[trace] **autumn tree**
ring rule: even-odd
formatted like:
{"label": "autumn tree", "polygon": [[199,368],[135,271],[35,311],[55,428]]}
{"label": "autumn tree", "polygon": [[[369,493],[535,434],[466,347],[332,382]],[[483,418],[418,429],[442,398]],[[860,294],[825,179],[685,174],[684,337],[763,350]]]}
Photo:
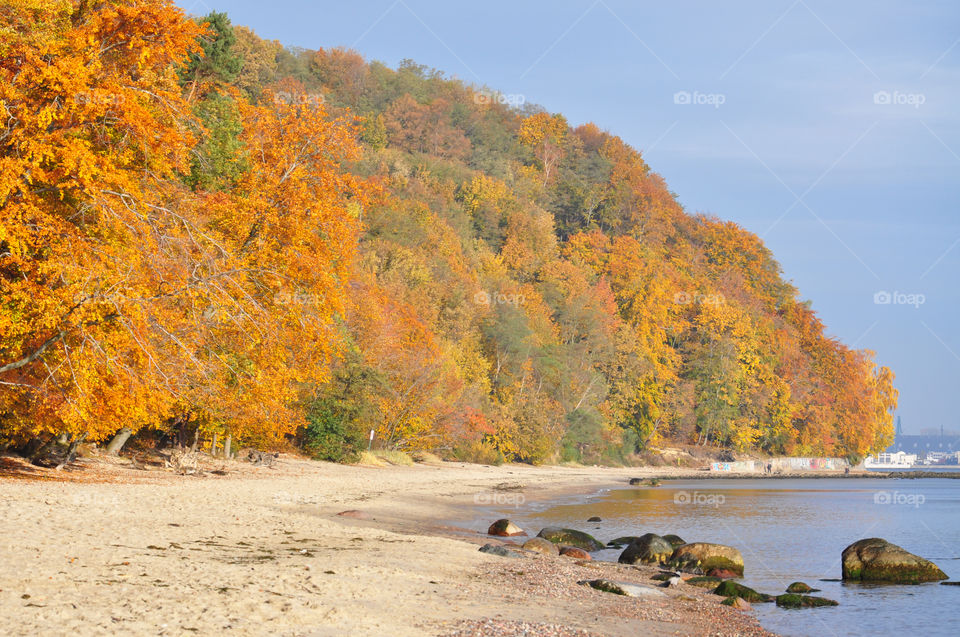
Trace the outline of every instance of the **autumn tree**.
{"label": "autumn tree", "polygon": [[520,127],[519,136],[520,142],[533,150],[543,173],[543,180],[545,184],[550,182],[559,161],[563,158],[565,151],[564,147],[568,132],[568,126],[565,118],[561,114],[551,115],[544,112],[540,112],[532,115],[523,120]]}

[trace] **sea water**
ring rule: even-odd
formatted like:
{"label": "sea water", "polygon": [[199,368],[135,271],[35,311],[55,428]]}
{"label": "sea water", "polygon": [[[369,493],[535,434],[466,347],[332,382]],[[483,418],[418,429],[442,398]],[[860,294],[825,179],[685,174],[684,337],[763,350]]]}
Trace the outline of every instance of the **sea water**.
{"label": "sea water", "polygon": [[[926,637],[960,635],[960,586],[944,586],[934,583],[915,585],[870,585],[823,581],[841,578],[841,550],[862,538],[880,537],[933,561],[952,579],[960,579],[960,479],[723,479],[719,480],[669,480],[657,487],[641,486],[611,490],[586,497],[495,508],[497,514],[511,519],[535,535],[543,526],[563,526],[589,532],[604,543],[616,537],[647,533],[676,534],[686,540],[728,544],[741,550],[745,563],[744,584],[773,595],[783,593],[790,582],[801,581],[822,590],[817,594],[840,602],[838,607],[792,610],[781,609],[772,604],[753,604],[764,627],[786,636],[823,636],[920,634]],[[605,550],[593,554],[594,559],[616,561],[620,550]],[[601,522],[585,522],[591,516],[601,517]]]}

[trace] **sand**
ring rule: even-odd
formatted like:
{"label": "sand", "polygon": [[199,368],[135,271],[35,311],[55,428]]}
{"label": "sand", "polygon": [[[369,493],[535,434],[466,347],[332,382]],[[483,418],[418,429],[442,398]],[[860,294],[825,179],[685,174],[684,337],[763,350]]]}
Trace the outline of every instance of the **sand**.
{"label": "sand", "polygon": [[600,592],[577,584],[578,580],[602,577],[649,584],[654,568],[583,562],[565,557],[502,558],[478,552],[490,520],[479,520],[468,529],[450,527],[447,521],[470,519],[476,504],[521,493],[528,500],[625,484],[629,477],[644,475],[644,470],[514,466],[490,467],[450,463],[380,467],[335,465],[282,456],[274,467],[254,467],[238,460],[221,464],[222,475],[182,476],[157,468],[134,470],[128,460],[86,459],[74,471],[34,470],[5,457],[0,465],[0,632],[7,635],[632,635],[766,635],[750,613],[721,606],[719,598],[687,584],[666,591],[667,598],[643,601]]}

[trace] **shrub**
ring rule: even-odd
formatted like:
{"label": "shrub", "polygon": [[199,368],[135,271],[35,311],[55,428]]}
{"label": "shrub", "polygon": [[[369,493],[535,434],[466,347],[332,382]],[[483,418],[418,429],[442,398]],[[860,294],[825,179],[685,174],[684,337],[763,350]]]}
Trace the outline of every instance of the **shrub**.
{"label": "shrub", "polygon": [[333,400],[327,399],[318,399],[308,412],[308,424],[303,432],[303,449],[315,459],[336,462],[356,462],[365,441],[362,432],[352,425]]}

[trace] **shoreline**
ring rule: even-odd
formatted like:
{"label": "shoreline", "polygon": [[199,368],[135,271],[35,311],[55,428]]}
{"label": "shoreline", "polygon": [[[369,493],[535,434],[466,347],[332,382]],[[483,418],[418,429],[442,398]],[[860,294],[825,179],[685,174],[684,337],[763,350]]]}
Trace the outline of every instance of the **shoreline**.
{"label": "shoreline", "polygon": [[133,471],[118,460],[84,460],[78,472],[37,471],[27,479],[0,475],[0,607],[10,634],[209,634],[227,631],[240,635],[491,635],[534,634],[557,635],[770,635],[752,614],[720,605],[721,597],[689,585],[663,590],[663,599],[641,600],[596,591],[576,582],[601,577],[647,585],[659,569],[536,555],[514,560],[478,552],[482,544],[512,542],[484,534],[490,519],[464,529],[446,523],[484,515],[482,500],[499,494],[522,493],[526,503],[626,487],[630,477],[655,477],[656,468],[485,466],[445,463],[382,467],[336,465],[283,456],[275,467],[256,467],[240,461],[219,462],[226,475],[180,476],[161,471]]}

